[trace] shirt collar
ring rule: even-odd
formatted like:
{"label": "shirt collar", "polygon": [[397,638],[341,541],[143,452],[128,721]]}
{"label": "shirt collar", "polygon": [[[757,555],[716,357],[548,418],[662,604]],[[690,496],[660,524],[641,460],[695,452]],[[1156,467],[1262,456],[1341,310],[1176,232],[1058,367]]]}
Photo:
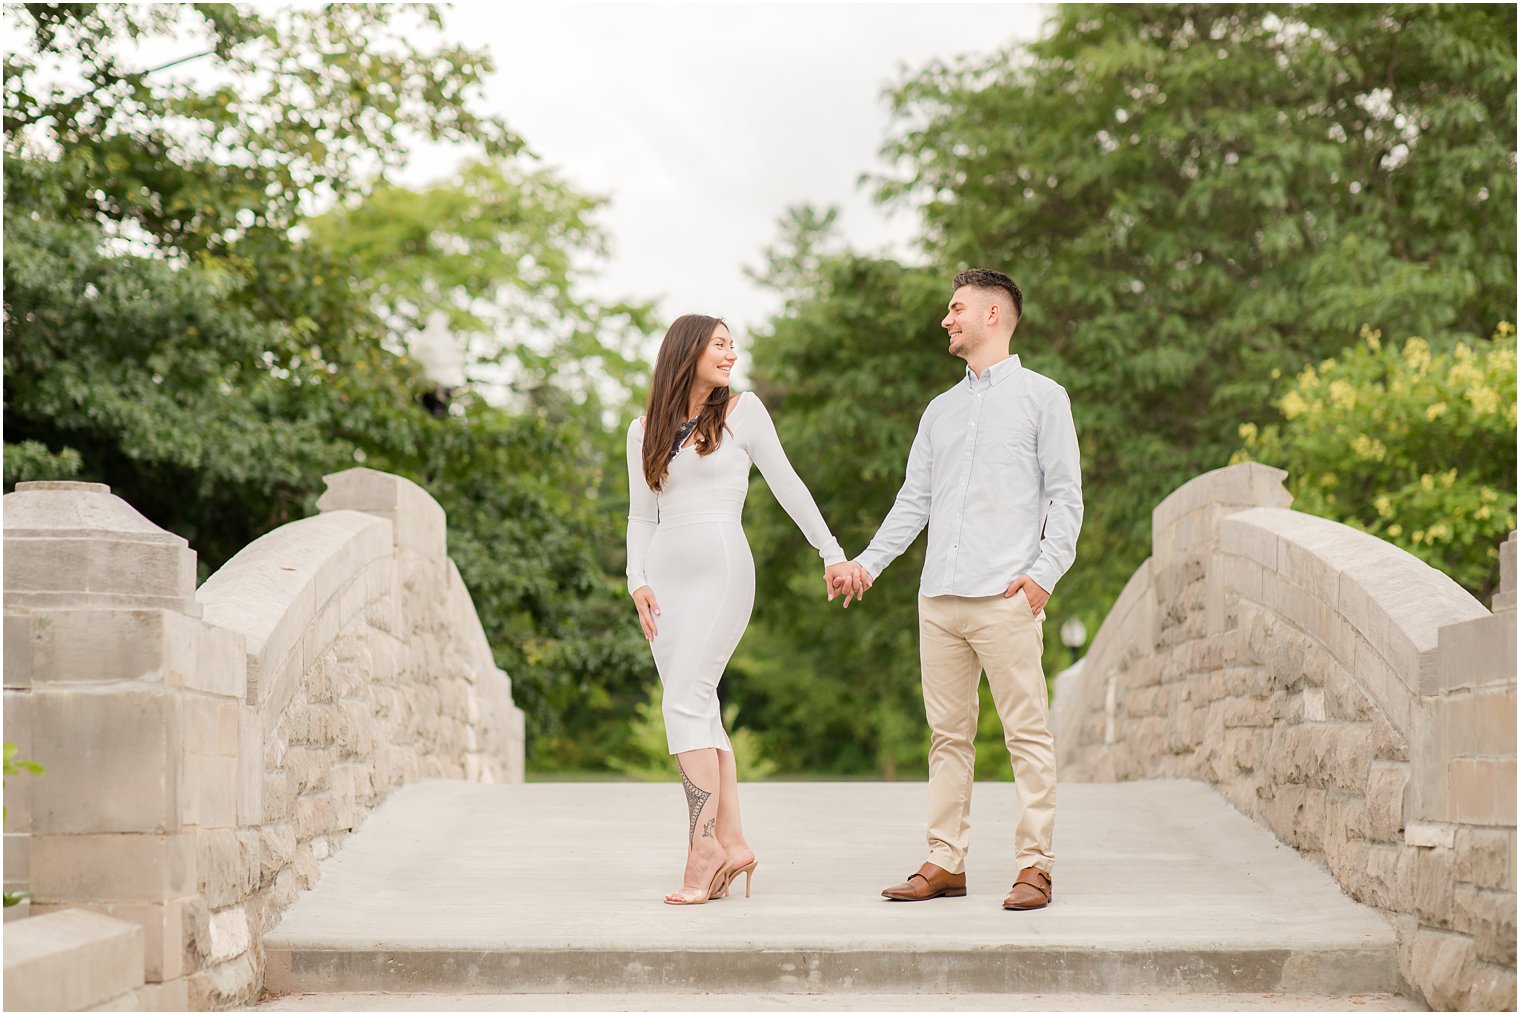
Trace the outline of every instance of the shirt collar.
{"label": "shirt collar", "polygon": [[995,385],[1018,370],[1020,366],[1020,360],[1018,354],[1012,354],[1007,359],[1000,361],[988,368],[980,378],[973,373],[968,364],[966,371],[967,384],[974,390]]}

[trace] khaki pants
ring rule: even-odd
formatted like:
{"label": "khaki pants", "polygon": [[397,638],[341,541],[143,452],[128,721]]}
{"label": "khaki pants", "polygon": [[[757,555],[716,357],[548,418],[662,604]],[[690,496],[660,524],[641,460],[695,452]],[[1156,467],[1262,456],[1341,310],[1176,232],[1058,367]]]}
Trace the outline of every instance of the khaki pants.
{"label": "khaki pants", "polygon": [[1048,696],[1041,663],[1044,613],[1034,617],[1022,588],[1012,597],[919,596],[922,682],[926,715],[932,733],[929,757],[929,861],[952,873],[962,873],[969,842],[969,821],[980,674],[985,670],[1010,755],[1020,807],[1014,842],[1018,870],[1031,865],[1052,873],[1056,783],[1055,755],[1048,723]]}

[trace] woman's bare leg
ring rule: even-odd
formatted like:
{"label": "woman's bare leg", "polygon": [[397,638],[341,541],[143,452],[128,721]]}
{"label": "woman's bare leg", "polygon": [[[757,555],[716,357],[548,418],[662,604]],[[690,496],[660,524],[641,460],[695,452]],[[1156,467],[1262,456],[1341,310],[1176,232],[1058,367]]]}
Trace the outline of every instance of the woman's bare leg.
{"label": "woman's bare leg", "polygon": [[712,747],[679,753],[676,757],[688,806],[689,848],[681,891],[664,896],[670,902],[691,901],[707,890],[716,872],[726,863],[726,852],[717,837],[716,831],[722,794],[718,751]]}
{"label": "woman's bare leg", "polygon": [[718,841],[724,847],[729,868],[742,867],[756,858],[744,835],[740,813],[736,760],[733,753],[719,749],[716,753],[718,762],[720,786],[716,828]]}

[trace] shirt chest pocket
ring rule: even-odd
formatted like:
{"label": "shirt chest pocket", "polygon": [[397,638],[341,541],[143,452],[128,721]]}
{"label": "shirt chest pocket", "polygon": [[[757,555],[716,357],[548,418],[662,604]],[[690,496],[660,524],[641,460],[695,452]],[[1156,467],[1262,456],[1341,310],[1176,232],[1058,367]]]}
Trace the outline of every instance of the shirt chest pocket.
{"label": "shirt chest pocket", "polygon": [[1024,464],[1034,461],[1037,451],[1036,430],[1031,422],[1021,422],[1010,427],[1002,429],[992,434],[990,453],[991,460],[1000,464]]}

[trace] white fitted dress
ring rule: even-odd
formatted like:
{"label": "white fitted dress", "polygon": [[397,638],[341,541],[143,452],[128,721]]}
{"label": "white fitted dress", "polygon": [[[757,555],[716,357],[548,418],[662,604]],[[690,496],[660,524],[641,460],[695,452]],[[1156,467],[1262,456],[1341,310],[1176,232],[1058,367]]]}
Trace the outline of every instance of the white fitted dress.
{"label": "white fitted dress", "polygon": [[812,498],[785,455],[770,417],[758,396],[744,392],[730,411],[723,440],[715,452],[702,457],[693,443],[675,455],[658,495],[645,482],[642,460],[644,428],[638,419],[630,425],[627,441],[630,499],[627,541],[629,591],[650,585],[660,610],[651,649],[664,690],[662,708],[671,754],[703,748],[732,749],[721,718],[716,688],[751,616],[755,585],[754,562],[740,521],[752,463],[758,467],[774,495],[828,565],[846,560]]}

